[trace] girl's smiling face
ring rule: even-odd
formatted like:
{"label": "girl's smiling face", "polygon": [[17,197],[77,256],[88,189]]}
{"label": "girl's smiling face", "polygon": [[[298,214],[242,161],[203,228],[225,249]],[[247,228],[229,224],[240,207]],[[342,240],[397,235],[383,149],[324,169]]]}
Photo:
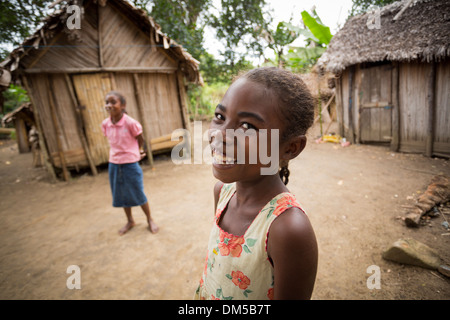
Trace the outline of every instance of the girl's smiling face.
{"label": "girl's smiling face", "polygon": [[115,118],[121,116],[125,107],[126,106],[122,105],[120,99],[116,95],[112,94],[108,94],[105,99],[105,108],[112,118]]}
{"label": "girl's smiling face", "polygon": [[[277,137],[273,135],[273,129],[282,129],[284,124],[280,117],[274,94],[263,86],[244,78],[240,78],[231,85],[215,111],[215,116],[210,127],[212,135],[210,142],[213,155],[213,172],[215,177],[223,182],[228,183],[238,181],[247,181],[261,177],[261,168],[270,166],[270,164],[262,164],[260,156],[260,140],[268,146],[263,150],[264,156],[268,157],[272,155],[271,146],[280,147],[279,141],[271,141]],[[240,130],[246,134],[244,140],[226,134],[226,130]],[[259,131],[263,129],[267,130],[267,137],[266,141],[261,140],[262,136]],[[238,154],[245,154],[245,162],[238,161]],[[250,160],[252,156],[257,159],[256,163]],[[217,134],[224,138],[217,140]],[[256,155],[250,154],[256,152]]]}

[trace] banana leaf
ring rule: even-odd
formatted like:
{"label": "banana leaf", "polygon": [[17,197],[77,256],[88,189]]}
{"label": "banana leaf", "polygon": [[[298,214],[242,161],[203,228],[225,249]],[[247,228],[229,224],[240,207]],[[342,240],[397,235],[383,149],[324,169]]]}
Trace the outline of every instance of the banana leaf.
{"label": "banana leaf", "polygon": [[329,27],[325,26],[314,18],[306,11],[302,11],[301,13],[304,24],[319,41],[320,42],[325,44],[328,45],[332,37],[332,35]]}

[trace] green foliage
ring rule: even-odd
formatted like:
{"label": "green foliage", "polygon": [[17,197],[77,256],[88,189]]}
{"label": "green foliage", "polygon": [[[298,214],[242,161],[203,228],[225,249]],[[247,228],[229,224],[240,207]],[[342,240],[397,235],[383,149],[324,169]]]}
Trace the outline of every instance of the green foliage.
{"label": "green foliage", "polygon": [[289,23],[285,24],[288,29],[293,31],[297,34],[305,37],[305,47],[296,47],[292,46],[290,47],[287,55],[285,55],[286,62],[286,66],[294,72],[308,72],[311,67],[316,63],[318,58],[324,53],[332,37],[329,27],[324,25],[314,9],[311,14],[305,11],[301,12],[302,17],[305,28],[298,27]]}
{"label": "green foliage", "polygon": [[218,103],[220,102],[229,86],[229,83],[215,82],[217,83],[207,84],[207,83],[202,87],[192,86],[189,91],[190,107],[189,114],[192,119],[211,119],[214,114],[214,111]]}
{"label": "green foliage", "polygon": [[2,92],[4,103],[2,111],[2,115],[1,113],[0,116],[2,119],[4,115],[12,111],[20,106],[25,102],[29,102],[29,98],[26,91],[21,87],[16,85],[11,84],[9,88],[6,90]]}
{"label": "green foliage", "polygon": [[305,25],[310,31],[314,36],[318,40],[319,44],[323,44],[328,45],[332,37],[330,30],[330,28],[322,24],[321,20],[317,17],[315,18],[310,15],[307,11],[302,11],[301,13],[303,21]]}
{"label": "green foliage", "polygon": [[278,66],[281,67],[284,65],[284,58],[283,56],[285,47],[297,39],[300,33],[296,29],[292,28],[290,23],[283,22],[279,22],[276,29],[272,30],[268,29],[262,33],[263,38],[267,41],[268,47],[272,49],[276,56]]}
{"label": "green foliage", "polygon": [[326,48],[322,47],[290,47],[287,55],[286,56],[287,66],[294,72],[306,73],[314,66],[320,56],[325,52]]}
{"label": "green foliage", "polygon": [[[221,10],[218,16],[211,15],[211,26],[215,28],[218,38],[226,41],[225,50],[220,53],[234,73],[235,64],[242,64],[245,58],[251,55],[258,56],[262,55],[264,49],[259,40],[262,31],[267,29],[268,22],[265,20],[263,8],[265,5],[265,0],[249,0],[245,1],[239,0],[221,0]],[[242,53],[237,51],[238,47],[244,48]]]}
{"label": "green foliage", "polygon": [[205,51],[203,47],[203,30],[208,20],[206,12],[210,6],[211,0],[130,0],[137,7],[146,10],[149,15],[161,26],[162,31],[179,44],[183,46],[194,58],[198,59]]}
{"label": "green foliage", "polygon": [[3,95],[4,100],[3,113],[7,113],[12,111],[21,105],[25,102],[28,102],[29,100],[27,93],[22,87],[15,85],[11,84],[9,88],[2,93]]}
{"label": "green foliage", "polygon": [[240,72],[251,69],[254,67],[251,62],[244,59],[237,61],[232,69],[225,61],[215,59],[210,53],[204,52],[200,57],[200,72],[205,83],[214,83],[219,82],[226,83],[230,83],[234,76]]}
{"label": "green foliage", "polygon": [[53,2],[52,0],[1,0],[0,5],[0,61],[4,60],[9,53],[7,45],[17,46],[28,36],[35,30],[47,13],[46,12],[45,6]]}

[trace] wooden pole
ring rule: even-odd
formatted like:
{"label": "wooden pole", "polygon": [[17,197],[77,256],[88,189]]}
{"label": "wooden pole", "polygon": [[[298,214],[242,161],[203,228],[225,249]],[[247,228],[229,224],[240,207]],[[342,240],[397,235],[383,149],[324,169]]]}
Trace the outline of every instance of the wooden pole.
{"label": "wooden pole", "polygon": [[348,99],[349,99],[348,103],[349,103],[348,109],[349,113],[349,129],[350,141],[353,145],[355,142],[354,132],[353,111],[353,98],[352,100],[353,92],[353,83],[354,71],[354,67],[352,66],[349,71],[349,95]]}
{"label": "wooden pole", "polygon": [[342,136],[346,135],[345,134],[344,129],[344,125],[343,120],[344,122],[343,113],[343,105],[342,84],[342,78],[340,73],[338,78],[337,76],[336,79],[336,89],[335,87],[336,93],[336,104],[337,118],[339,126],[339,134]]}
{"label": "wooden pole", "polygon": [[[182,73],[178,70],[176,73],[177,83],[178,95],[181,111],[182,118],[184,127],[189,133],[192,138],[192,133],[191,128],[190,121],[188,113],[188,100],[185,88],[184,79]],[[185,140],[186,146],[188,149],[189,154],[191,157],[195,154],[193,148],[194,144],[192,143],[189,144],[188,140]],[[183,137],[184,140],[187,137]]]}
{"label": "wooden pole", "polygon": [[44,160],[45,165],[49,174],[50,174],[51,182],[54,183],[57,181],[56,173],[55,172],[53,166],[50,162],[50,158],[48,150],[45,143],[44,134],[42,128],[39,110],[37,105],[34,101],[34,98],[30,87],[27,78],[23,76],[22,78],[21,78],[29,97],[31,102],[34,107],[33,112],[37,129],[39,142],[39,146],[43,154]]}
{"label": "wooden pole", "polygon": [[78,104],[73,88],[72,83],[68,75],[65,73],[65,80],[73,106],[74,106],[75,117],[77,121],[77,126],[78,134],[82,143],[84,151],[90,167],[93,176],[96,176],[98,173],[95,165],[92,158],[87,140],[84,133],[83,126],[84,128],[82,116],[80,112],[79,108],[77,108]]}
{"label": "wooden pole", "polygon": [[[328,112],[328,108],[332,101],[335,96],[335,92],[333,92],[332,96],[330,98],[324,108],[322,108],[321,114],[325,114],[323,113]],[[319,116],[317,116],[314,120],[314,124],[319,120]]]}
{"label": "wooden pole", "polygon": [[426,147],[426,156],[431,157],[433,153],[434,131],[434,121],[435,99],[436,66],[435,62],[431,62],[431,68],[428,80],[427,108],[428,114],[427,132]]}
{"label": "wooden pole", "polygon": [[135,73],[133,73],[133,82],[136,99],[138,109],[139,113],[139,119],[143,127],[144,139],[145,144],[147,148],[147,154],[149,161],[151,167],[153,167],[153,154],[151,144],[151,140],[150,131],[144,118],[145,113],[143,108],[143,104],[140,92],[138,75]]}
{"label": "wooden pole", "polygon": [[191,132],[190,123],[188,113],[187,98],[186,91],[185,89],[183,76],[181,72],[177,71],[176,73],[177,81],[178,96],[181,109],[181,112],[184,128]]}
{"label": "wooden pole", "polygon": [[55,98],[53,90],[53,85],[51,77],[47,73],[46,78],[46,82],[48,93],[48,98],[50,107],[50,111],[57,143],[58,151],[63,172],[63,176],[65,181],[70,181],[70,174],[67,168],[65,159],[64,152],[60,137],[61,137],[61,132],[56,117]]}
{"label": "wooden pole", "polygon": [[102,68],[104,63],[103,62],[103,58],[102,39],[102,35],[101,16],[101,6],[99,2],[97,5],[97,21],[98,41],[98,59],[99,67]]}
{"label": "wooden pole", "polygon": [[317,75],[318,94],[318,108],[319,118],[320,130],[320,134],[321,138],[323,136],[322,119],[322,102],[320,88],[320,72],[318,72]]}
{"label": "wooden pole", "polygon": [[390,151],[396,152],[399,150],[400,140],[400,117],[399,94],[399,62],[393,62],[392,77],[391,85],[392,83],[391,91],[392,113],[392,138],[390,146]]}

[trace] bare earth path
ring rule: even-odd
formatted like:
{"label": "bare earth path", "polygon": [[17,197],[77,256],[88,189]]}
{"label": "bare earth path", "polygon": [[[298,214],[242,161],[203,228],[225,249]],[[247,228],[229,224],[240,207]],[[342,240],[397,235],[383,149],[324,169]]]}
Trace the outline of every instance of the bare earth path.
{"label": "bare earth path", "polygon": [[[148,231],[145,217],[138,207],[132,210],[138,224],[125,236],[118,236],[117,230],[125,223],[125,216],[121,209],[112,208],[107,172],[104,168],[96,178],[87,174],[75,176],[69,183],[61,182],[50,184],[43,169],[31,168],[31,154],[18,154],[16,144],[2,142],[0,149],[0,223],[2,230],[0,237],[0,299],[191,299],[202,272],[207,242],[213,215],[213,202],[212,189],[215,182],[209,165],[175,165],[168,157],[156,159],[154,170],[144,165],[144,182],[153,216],[161,229],[155,236]],[[434,218],[429,225],[416,229],[408,229],[400,218],[405,212],[401,205],[409,205],[425,190],[432,177],[437,174],[450,175],[450,161],[442,159],[430,159],[419,155],[392,153],[386,147],[358,145],[343,148],[335,144],[317,144],[310,138],[307,148],[290,166],[291,172],[289,187],[309,214],[319,243],[319,267],[313,299],[450,299],[450,280],[435,272],[417,267],[401,265],[383,260],[380,255],[385,248],[399,238],[412,237],[434,248],[446,262],[450,263],[450,237],[442,225],[443,217]],[[79,265],[81,273],[81,289],[68,289],[65,282],[71,274],[65,273],[70,265]],[[371,264],[381,268],[381,289],[368,289],[366,282],[369,275],[366,271]]]}

